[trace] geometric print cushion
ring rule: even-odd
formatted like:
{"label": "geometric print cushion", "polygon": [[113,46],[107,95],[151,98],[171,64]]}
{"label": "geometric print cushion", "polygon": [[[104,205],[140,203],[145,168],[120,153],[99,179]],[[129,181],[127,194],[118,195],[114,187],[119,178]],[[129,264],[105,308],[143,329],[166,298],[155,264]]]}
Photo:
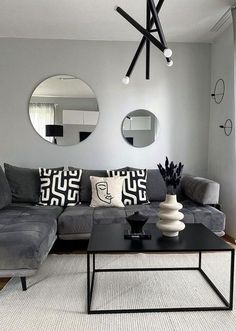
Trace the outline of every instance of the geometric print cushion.
{"label": "geometric print cushion", "polygon": [[146,188],[147,184],[147,173],[146,169],[140,169],[136,170],[129,171],[115,170],[108,170],[107,172],[109,177],[113,177],[118,176],[125,177],[125,179],[122,192],[122,201],[124,205],[125,205],[148,204],[149,202],[147,198]]}
{"label": "geometric print cushion", "polygon": [[79,203],[79,195],[80,181],[82,173],[81,169],[77,170],[63,171],[56,170],[43,168],[39,168],[40,179],[41,183],[40,194],[40,200],[39,204],[42,205],[60,206],[64,207],[69,206],[74,206]]}

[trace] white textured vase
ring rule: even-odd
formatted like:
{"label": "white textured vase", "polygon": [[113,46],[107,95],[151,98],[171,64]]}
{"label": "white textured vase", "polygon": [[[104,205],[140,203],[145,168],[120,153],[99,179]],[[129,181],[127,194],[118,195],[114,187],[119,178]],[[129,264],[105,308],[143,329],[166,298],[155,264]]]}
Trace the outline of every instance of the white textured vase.
{"label": "white textured vase", "polygon": [[179,210],[183,208],[182,204],[178,203],[176,197],[176,195],[170,195],[166,194],[166,199],[164,202],[160,203],[160,210],[158,214],[159,218],[159,219],[156,224],[157,228],[161,231],[164,236],[170,237],[174,237],[178,236],[179,232],[180,231],[181,231],[185,228],[185,224],[181,221],[184,217],[183,213],[179,212]]}

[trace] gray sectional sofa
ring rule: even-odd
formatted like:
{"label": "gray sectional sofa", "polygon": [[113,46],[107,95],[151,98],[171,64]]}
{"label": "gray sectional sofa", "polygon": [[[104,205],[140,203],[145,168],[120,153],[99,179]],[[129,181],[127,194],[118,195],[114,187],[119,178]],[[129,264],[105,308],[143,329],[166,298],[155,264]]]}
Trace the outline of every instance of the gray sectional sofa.
{"label": "gray sectional sofa", "polygon": [[[88,239],[94,224],[119,223],[125,223],[128,216],[138,210],[149,217],[148,222],[156,223],[159,203],[165,199],[166,191],[165,185],[158,170],[149,169],[147,173],[147,194],[150,201],[149,205],[134,205],[121,208],[90,208],[91,193],[90,176],[107,176],[106,170],[83,170],[81,181],[80,196],[81,204],[74,207],[65,208],[52,206],[37,206],[40,192],[40,181],[37,169],[26,169],[5,165],[5,174],[0,166],[0,277],[9,277],[16,276],[21,277],[23,290],[26,289],[26,277],[34,274],[45,259],[57,238],[64,240],[73,240]],[[217,207],[219,196],[219,184],[206,179],[185,175],[182,180],[178,196],[178,200],[183,204],[184,223],[201,223],[220,236],[224,234],[225,224],[225,215]]]}

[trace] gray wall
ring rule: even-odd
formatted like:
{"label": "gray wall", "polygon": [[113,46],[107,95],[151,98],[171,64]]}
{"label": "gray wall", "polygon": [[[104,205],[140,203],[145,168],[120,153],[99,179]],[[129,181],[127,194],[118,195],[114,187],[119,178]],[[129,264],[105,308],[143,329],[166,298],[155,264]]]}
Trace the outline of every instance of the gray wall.
{"label": "gray wall", "polygon": [[[225,82],[225,95],[222,103],[216,104],[212,99],[211,103],[210,120],[209,143],[209,177],[217,181],[221,184],[221,196],[220,198],[223,210],[226,214],[226,233],[230,235],[236,239],[236,203],[236,170],[235,147],[235,107],[234,96],[235,92],[234,75],[234,50],[233,29],[231,25],[214,43],[212,46],[212,91],[214,91],[215,82],[220,78],[223,78]],[[229,117],[233,123],[233,133],[228,137],[225,135],[223,129],[219,129],[219,125],[224,124]]]}
{"label": "gray wall", "polygon": [[[151,76],[151,81],[145,81],[145,60],[144,55],[139,59],[129,85],[125,86],[121,82],[136,49],[137,43],[127,42],[98,42],[50,40],[8,39],[0,39],[0,77],[1,81],[0,96],[0,163],[6,162],[27,167],[71,165],[87,168],[113,168],[128,165],[136,167],[156,167],[157,162],[163,162],[167,154],[171,159],[184,162],[186,171],[200,175],[207,175],[207,169],[210,87],[210,46],[206,44],[185,44],[177,43],[170,45],[174,53],[174,64],[173,68],[168,68],[162,54],[156,49],[152,47]],[[65,74],[74,75],[85,81],[93,90],[97,96],[100,113],[98,126],[88,139],[78,145],[67,147],[56,146],[46,142],[36,133],[30,123],[28,113],[28,102],[33,90],[43,79],[56,74]],[[160,123],[160,132],[158,140],[154,144],[142,149],[134,148],[125,142],[121,133],[121,124],[123,119],[127,114],[136,109],[148,109],[156,115]]]}

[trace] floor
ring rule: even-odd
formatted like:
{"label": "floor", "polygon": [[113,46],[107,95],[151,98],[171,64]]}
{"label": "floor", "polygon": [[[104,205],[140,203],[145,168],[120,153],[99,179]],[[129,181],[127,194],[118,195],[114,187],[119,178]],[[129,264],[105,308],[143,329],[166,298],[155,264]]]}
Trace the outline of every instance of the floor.
{"label": "floor", "polygon": [[[84,254],[86,251],[88,243],[88,240],[72,241],[67,241],[57,240],[54,245],[50,253],[51,254]],[[0,290],[2,289],[9,280],[11,278],[0,278]],[[222,238],[227,242],[234,247],[235,251],[236,249],[236,244],[232,243],[232,239],[230,237],[226,236]]]}

